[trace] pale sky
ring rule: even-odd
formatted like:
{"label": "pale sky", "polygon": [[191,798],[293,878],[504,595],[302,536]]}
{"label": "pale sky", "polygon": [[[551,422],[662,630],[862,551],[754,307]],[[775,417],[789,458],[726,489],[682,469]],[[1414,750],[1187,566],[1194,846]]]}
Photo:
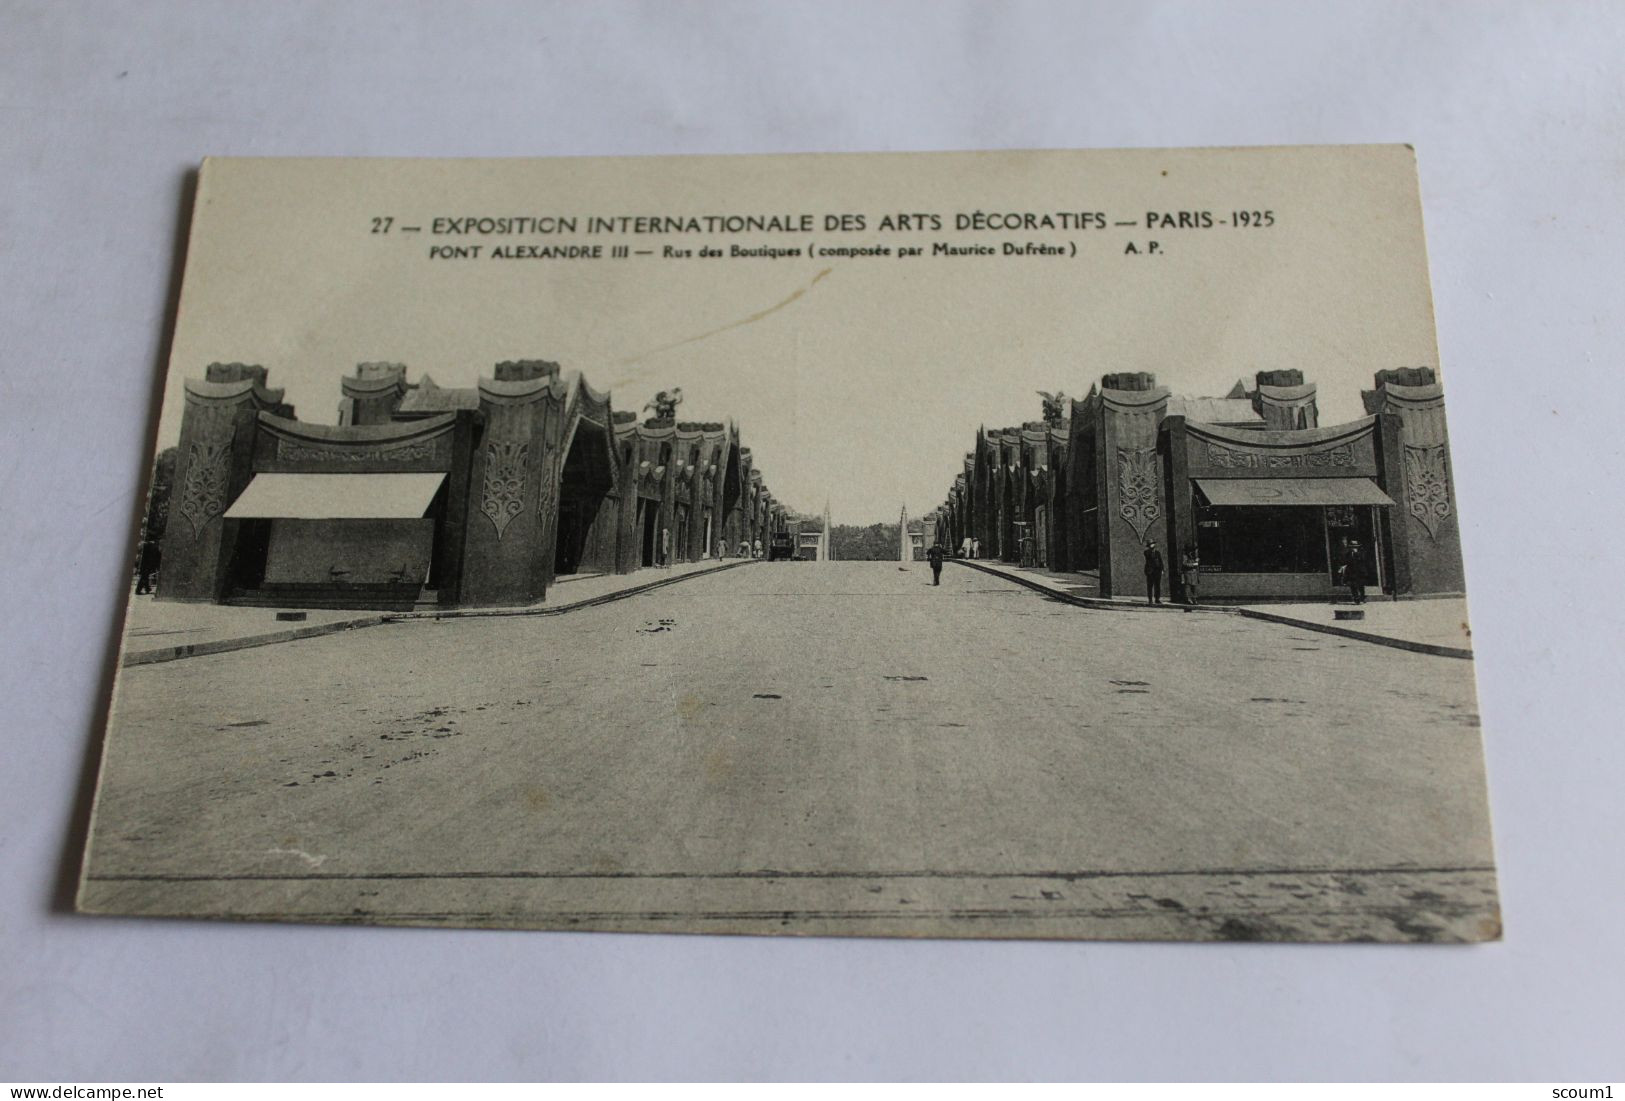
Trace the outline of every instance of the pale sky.
{"label": "pale sky", "polygon": [[[815,514],[829,498],[834,523],[893,521],[904,503],[914,517],[940,504],[977,429],[1039,418],[1038,389],[1082,396],[1104,372],[1147,369],[1176,393],[1219,395],[1257,370],[1296,367],[1318,385],[1323,424],[1362,416],[1359,391],[1379,368],[1437,364],[1412,161],[1402,146],[1355,149],[518,161],[212,161],[203,174],[160,437],[165,445],[179,434],[180,377],[198,377],[212,360],[262,363],[305,420],[334,423],[341,376],[364,360],[398,361],[446,386],[470,386],[500,359],[554,359],[636,413],[659,388],[684,388],[683,419],[737,420],[776,498]],[[813,212],[821,231],[808,235],[434,237],[369,231],[379,215],[409,225],[455,215],[786,213]],[[625,244],[635,248],[925,246],[937,241],[1000,246],[1006,241],[1076,245],[1076,256],[873,258],[542,260],[429,260],[431,244]],[[975,211],[1098,211],[1136,226],[1077,231],[956,232],[952,214]],[[1147,210],[1206,210],[1226,219],[1234,208],[1272,210],[1273,227],[1145,230]],[[883,233],[873,228],[884,212],[936,211],[950,223],[940,232]],[[822,233],[828,212],[865,212],[864,233]],[[1161,255],[1124,255],[1125,245],[1154,239]]]}

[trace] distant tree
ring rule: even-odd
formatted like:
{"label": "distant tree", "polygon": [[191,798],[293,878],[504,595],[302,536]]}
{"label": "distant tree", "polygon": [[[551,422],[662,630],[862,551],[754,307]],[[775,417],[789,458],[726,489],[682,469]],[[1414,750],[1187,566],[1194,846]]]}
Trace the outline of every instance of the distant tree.
{"label": "distant tree", "polygon": [[833,525],[832,538],[835,561],[878,561],[897,560],[899,553],[899,533],[897,523],[879,523],[866,526],[844,525]]}

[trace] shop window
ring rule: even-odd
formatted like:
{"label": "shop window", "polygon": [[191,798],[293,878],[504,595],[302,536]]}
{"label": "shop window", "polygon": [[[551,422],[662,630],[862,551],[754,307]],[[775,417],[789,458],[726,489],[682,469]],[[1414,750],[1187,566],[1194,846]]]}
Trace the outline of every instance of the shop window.
{"label": "shop window", "polygon": [[1204,570],[1226,573],[1312,573],[1328,571],[1326,510],[1320,506],[1246,507],[1207,507],[1198,507],[1196,514],[1199,552]]}

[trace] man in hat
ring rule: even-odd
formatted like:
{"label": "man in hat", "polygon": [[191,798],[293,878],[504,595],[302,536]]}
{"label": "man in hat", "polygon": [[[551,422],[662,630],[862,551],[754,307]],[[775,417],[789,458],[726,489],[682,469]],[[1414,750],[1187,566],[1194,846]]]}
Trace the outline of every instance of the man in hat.
{"label": "man in hat", "polygon": [[159,567],[161,556],[159,540],[148,538],[143,540],[138,554],[136,594],[148,594],[154,591],[153,578]]}
{"label": "man in hat", "polygon": [[1359,540],[1352,540],[1348,543],[1346,560],[1343,569],[1343,579],[1349,590],[1352,603],[1363,604],[1366,600],[1366,581],[1363,548]]}
{"label": "man in hat", "polygon": [[1197,604],[1200,578],[1200,560],[1198,546],[1194,541],[1188,543],[1181,559],[1181,584],[1184,603],[1189,606]]}

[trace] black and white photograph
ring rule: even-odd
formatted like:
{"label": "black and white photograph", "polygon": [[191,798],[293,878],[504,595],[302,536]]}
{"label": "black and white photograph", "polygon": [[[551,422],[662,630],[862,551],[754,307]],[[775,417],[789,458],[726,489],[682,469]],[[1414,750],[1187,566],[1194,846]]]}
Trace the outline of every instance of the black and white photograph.
{"label": "black and white photograph", "polygon": [[1625,409],[1625,7],[1602,0],[280,0],[0,0],[0,920],[0,1095],[174,1101],[294,1088],[328,1096],[677,1090],[837,1081],[900,1097],[955,1083],[1091,1083],[1115,1095],[1348,1093],[1360,1082],[1477,1101],[1602,1101],[1621,1093],[1625,781],[1620,410]]}

